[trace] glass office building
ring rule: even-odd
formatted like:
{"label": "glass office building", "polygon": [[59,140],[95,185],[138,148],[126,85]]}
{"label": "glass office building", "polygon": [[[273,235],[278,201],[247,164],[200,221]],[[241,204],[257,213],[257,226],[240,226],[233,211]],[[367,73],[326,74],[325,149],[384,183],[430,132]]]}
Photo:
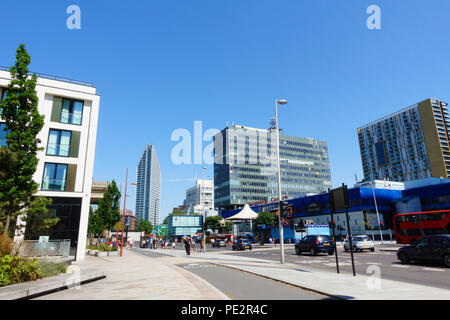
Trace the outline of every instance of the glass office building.
{"label": "glass office building", "polygon": [[[274,202],[278,200],[278,186],[276,152],[276,132],[272,130],[266,130],[234,125],[226,127],[214,137],[214,189],[215,207],[222,210],[236,209],[248,203],[252,205]],[[282,194],[282,199],[289,199],[324,192],[331,186],[331,179],[327,143],[314,139],[280,135],[280,159]]]}
{"label": "glass office building", "polygon": [[199,215],[200,216],[168,216],[167,219],[168,228],[167,229],[167,234],[169,238],[179,237],[186,236],[192,236],[198,233],[202,233],[202,223],[203,217]]}
{"label": "glass office building", "polygon": [[141,157],[137,167],[137,183],[136,194],[135,213],[139,220],[144,219],[151,222],[155,226],[159,224],[160,206],[161,174],[159,162],[156,153],[154,145],[147,145]]}

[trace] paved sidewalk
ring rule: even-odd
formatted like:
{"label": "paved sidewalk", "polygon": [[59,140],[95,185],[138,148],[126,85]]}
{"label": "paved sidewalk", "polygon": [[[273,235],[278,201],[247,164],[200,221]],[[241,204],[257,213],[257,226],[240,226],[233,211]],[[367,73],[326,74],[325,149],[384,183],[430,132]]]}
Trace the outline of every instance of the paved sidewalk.
{"label": "paved sidewalk", "polygon": [[297,265],[287,263],[283,265],[267,260],[251,257],[238,256],[213,252],[202,253],[196,252],[187,258],[183,251],[172,252],[168,250],[157,249],[156,252],[180,259],[194,261],[203,261],[248,272],[327,295],[344,299],[381,300],[450,300],[450,290],[441,289],[434,287],[419,285],[384,279],[376,276],[377,266],[374,265],[371,275],[358,275],[355,277],[349,274],[338,274],[331,272],[320,270],[300,267]]}
{"label": "paved sidewalk", "polygon": [[86,256],[86,261],[75,263],[81,270],[98,269],[105,272],[106,278],[74,288],[69,289],[43,296],[35,299],[44,300],[157,300],[221,300],[228,299],[228,297],[202,279],[193,274],[166,261],[168,258],[153,258],[142,255],[130,250],[123,250],[123,256],[100,257]]}

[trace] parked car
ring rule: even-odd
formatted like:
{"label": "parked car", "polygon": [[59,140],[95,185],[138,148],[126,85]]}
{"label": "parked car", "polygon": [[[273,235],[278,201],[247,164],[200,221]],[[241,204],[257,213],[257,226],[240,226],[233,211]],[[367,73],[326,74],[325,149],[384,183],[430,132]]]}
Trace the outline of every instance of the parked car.
{"label": "parked car", "polygon": [[212,247],[226,247],[226,243],[225,240],[221,239],[217,239],[213,242]]}
{"label": "parked car", "polygon": [[318,253],[327,253],[330,255],[334,255],[334,250],[333,241],[331,237],[327,235],[310,235],[305,237],[295,244],[295,250],[297,255],[301,255],[303,251],[304,252],[310,252],[311,255],[315,255]]}
{"label": "parked car", "polygon": [[406,264],[412,261],[441,262],[447,267],[450,267],[450,234],[441,234],[439,235],[429,235],[422,238],[413,244],[408,246],[404,246],[397,251],[397,256],[402,264]]}
{"label": "parked car", "polygon": [[238,240],[232,244],[232,250],[243,250],[247,249],[252,250],[252,244],[247,240]]}
{"label": "parked car", "polygon": [[[353,250],[354,252],[366,250],[369,250],[373,252],[375,251],[374,242],[366,235],[361,235],[357,236],[353,236],[352,238],[352,242]],[[350,249],[350,242],[347,238],[344,242],[344,249],[347,253]]]}

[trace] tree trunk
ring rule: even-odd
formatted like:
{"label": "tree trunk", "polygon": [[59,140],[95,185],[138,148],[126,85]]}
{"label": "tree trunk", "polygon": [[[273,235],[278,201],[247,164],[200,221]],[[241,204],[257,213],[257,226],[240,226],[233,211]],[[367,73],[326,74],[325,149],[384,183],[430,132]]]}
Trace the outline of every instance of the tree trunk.
{"label": "tree trunk", "polygon": [[5,236],[9,237],[8,233],[10,225],[11,216],[9,215],[8,214],[6,221],[5,227],[4,230],[4,234],[3,232],[4,236]]}

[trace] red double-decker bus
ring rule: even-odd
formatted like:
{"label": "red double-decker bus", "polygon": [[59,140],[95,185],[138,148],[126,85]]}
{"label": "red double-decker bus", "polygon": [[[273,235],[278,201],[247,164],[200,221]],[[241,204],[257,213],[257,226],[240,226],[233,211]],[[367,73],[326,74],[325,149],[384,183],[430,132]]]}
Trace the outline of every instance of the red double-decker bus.
{"label": "red double-decker bus", "polygon": [[442,211],[433,211],[425,212],[405,213],[394,215],[394,228],[396,240],[398,244],[411,244],[423,237],[427,235],[438,234],[450,234],[450,210],[446,210]]}

